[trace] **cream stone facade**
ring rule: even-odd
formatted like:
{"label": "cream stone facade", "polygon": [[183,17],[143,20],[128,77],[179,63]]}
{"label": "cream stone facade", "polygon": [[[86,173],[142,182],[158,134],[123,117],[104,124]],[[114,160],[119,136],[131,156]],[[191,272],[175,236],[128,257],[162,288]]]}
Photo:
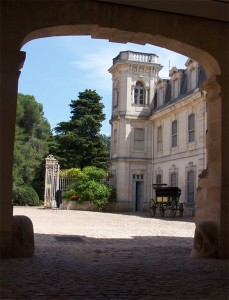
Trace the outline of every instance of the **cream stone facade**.
{"label": "cream stone facade", "polygon": [[112,74],[113,88],[112,115],[110,123],[112,127],[111,148],[111,172],[113,180],[113,185],[116,190],[116,198],[115,209],[121,211],[143,211],[148,209],[149,200],[155,196],[151,184],[160,183],[180,187],[182,191],[180,201],[184,204],[185,214],[194,214],[196,193],[198,183],[198,177],[206,167],[206,150],[205,146],[206,124],[206,92],[199,87],[205,78],[205,73],[202,67],[195,61],[191,59],[187,60],[185,69],[172,68],[169,73],[170,79],[163,79],[159,77],[162,67],[158,62],[158,56],[154,54],[142,53],[130,51],[122,51],[113,61],[113,66],[108,70]]}

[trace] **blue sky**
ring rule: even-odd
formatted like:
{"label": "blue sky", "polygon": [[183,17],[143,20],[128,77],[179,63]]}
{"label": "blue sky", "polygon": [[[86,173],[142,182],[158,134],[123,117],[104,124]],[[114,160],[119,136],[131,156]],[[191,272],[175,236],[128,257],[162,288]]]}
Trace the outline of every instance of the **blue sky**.
{"label": "blue sky", "polygon": [[18,92],[35,96],[36,101],[42,104],[45,116],[53,129],[60,121],[68,121],[70,118],[70,101],[78,98],[78,94],[86,89],[95,90],[100,95],[105,106],[104,111],[106,118],[102,125],[101,133],[109,135],[111,130],[109,120],[111,115],[112,87],[111,75],[107,70],[112,66],[113,58],[117,56],[120,51],[132,50],[140,52],[153,53],[159,56],[159,62],[163,67],[159,74],[161,78],[168,77],[169,63],[170,67],[185,68],[186,57],[165,49],[150,45],[140,45],[128,43],[126,44],[112,43],[105,40],[93,39],[89,36],[70,36],[66,37],[57,37],[37,39],[30,42],[23,46],[21,50],[26,52],[26,59],[20,74]]}

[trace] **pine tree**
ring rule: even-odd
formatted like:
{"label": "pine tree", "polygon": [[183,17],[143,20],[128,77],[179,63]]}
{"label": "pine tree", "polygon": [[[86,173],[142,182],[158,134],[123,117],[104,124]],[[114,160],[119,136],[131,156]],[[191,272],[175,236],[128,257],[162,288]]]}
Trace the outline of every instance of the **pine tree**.
{"label": "pine tree", "polygon": [[105,119],[103,112],[104,105],[101,101],[102,99],[96,92],[86,88],[85,92],[80,92],[77,100],[72,100],[70,104],[71,112],[70,122],[60,122],[55,129],[56,135],[55,139],[59,143],[59,147],[57,155],[62,158],[63,165],[62,168],[74,168],[78,167],[82,169],[86,166],[94,166],[100,168],[108,168],[109,152],[103,138],[100,134],[102,123]]}

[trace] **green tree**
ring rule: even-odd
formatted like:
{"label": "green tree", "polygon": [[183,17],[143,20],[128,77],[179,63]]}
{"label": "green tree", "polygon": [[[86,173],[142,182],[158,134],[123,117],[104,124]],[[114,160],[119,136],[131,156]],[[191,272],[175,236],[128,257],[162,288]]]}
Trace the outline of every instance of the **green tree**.
{"label": "green tree", "polygon": [[[37,103],[34,97],[30,95],[18,94],[16,122],[15,135],[14,154],[13,177],[13,199],[16,204],[19,193],[24,196],[29,191],[34,188],[39,195],[39,198],[43,196],[44,164],[44,159],[48,152],[48,141],[50,137],[50,126],[43,113],[43,107],[41,104]],[[35,195],[33,199],[37,199]],[[24,202],[20,200],[20,204]]]}
{"label": "green tree", "polygon": [[55,138],[59,145],[58,151],[54,154],[61,157],[64,164],[62,168],[66,169],[74,167],[84,168],[86,166],[95,166],[99,168],[108,168],[109,153],[107,145],[104,141],[104,137],[100,133],[102,123],[105,119],[103,112],[104,105],[101,102],[102,98],[94,91],[86,89],[84,92],[80,92],[77,100],[72,100],[70,104],[71,114],[70,121],[66,122],[60,122],[55,129],[56,134]]}

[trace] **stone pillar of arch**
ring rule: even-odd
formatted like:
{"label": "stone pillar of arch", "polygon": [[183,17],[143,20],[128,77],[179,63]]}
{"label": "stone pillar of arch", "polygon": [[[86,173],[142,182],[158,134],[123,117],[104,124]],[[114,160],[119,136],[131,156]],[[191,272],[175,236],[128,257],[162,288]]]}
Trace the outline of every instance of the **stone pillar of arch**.
{"label": "stone pillar of arch", "polygon": [[1,175],[0,198],[0,253],[1,257],[10,257],[12,249],[12,237],[13,215],[13,210],[12,197],[12,168],[13,160],[14,138],[16,115],[17,100],[18,80],[20,74],[20,70],[25,60],[25,52],[18,51],[14,51],[10,49],[1,49],[1,72],[0,81],[1,85],[0,96],[1,101],[0,118],[1,116],[0,131],[1,141],[0,146],[1,162],[0,169]]}
{"label": "stone pillar of arch", "polygon": [[[222,75],[217,77],[213,77],[205,81],[202,87],[207,93],[206,101],[207,119],[206,145],[207,151],[207,169],[200,175],[197,192],[196,213],[196,219],[195,217],[196,227],[192,256],[197,257],[213,257],[228,258],[228,236],[229,232],[228,223],[228,155],[226,153],[228,146],[228,126],[225,121],[223,109],[227,110],[227,103],[222,101],[221,92],[225,83],[222,79]],[[217,83],[221,81],[221,85]]]}

